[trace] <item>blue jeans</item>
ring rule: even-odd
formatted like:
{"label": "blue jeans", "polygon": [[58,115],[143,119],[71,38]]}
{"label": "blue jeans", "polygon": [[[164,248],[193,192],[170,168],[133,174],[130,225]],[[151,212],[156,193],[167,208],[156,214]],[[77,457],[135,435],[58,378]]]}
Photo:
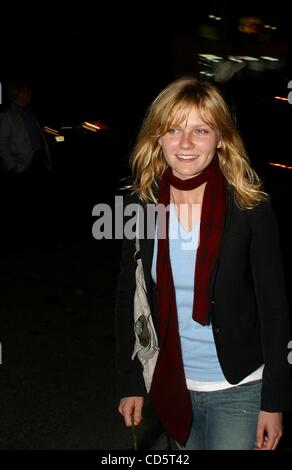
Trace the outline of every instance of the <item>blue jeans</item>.
{"label": "blue jeans", "polygon": [[256,433],[258,416],[260,409],[261,390],[262,380],[255,381],[223,390],[208,392],[202,392],[190,391],[193,411],[193,420],[189,436],[184,448],[177,443],[179,449],[186,450],[252,450],[256,440]]}

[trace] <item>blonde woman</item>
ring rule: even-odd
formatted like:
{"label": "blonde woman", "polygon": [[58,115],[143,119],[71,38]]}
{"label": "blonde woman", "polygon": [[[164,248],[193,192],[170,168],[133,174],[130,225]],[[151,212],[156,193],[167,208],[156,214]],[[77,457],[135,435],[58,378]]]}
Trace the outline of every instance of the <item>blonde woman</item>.
{"label": "blonde woman", "polygon": [[[140,248],[137,254],[135,240],[125,237],[116,300],[117,357],[119,409],[127,426],[138,424],[142,418],[143,401],[146,394],[142,365],[137,354],[133,353],[135,345],[134,317],[135,275],[138,259],[142,260],[147,298],[159,344],[159,351],[149,393],[150,401],[166,432],[182,449],[276,449],[282,434],[282,412],[289,409],[291,392],[287,356],[287,346],[289,339],[289,316],[280,252],[277,223],[268,198],[255,171],[251,168],[243,143],[221,94],[213,84],[190,77],[184,77],[168,85],[152,103],[146,115],[131,157],[133,180],[125,204],[138,204],[145,217],[144,234],[139,234]],[[164,217],[161,210],[153,221],[147,214],[152,206],[167,208]],[[152,222],[155,229],[148,230]]]}

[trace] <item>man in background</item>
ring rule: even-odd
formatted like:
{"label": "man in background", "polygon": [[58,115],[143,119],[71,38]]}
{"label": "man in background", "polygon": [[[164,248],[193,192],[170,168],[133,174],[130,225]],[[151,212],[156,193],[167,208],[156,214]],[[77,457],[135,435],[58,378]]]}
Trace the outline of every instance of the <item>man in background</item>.
{"label": "man in background", "polygon": [[47,231],[46,218],[51,207],[49,178],[51,166],[51,157],[47,141],[38,119],[31,109],[32,88],[27,80],[10,81],[6,88],[7,102],[0,114],[0,176],[1,180],[0,195],[0,203],[2,218],[2,224],[1,237],[4,237],[5,245],[11,244],[13,249],[26,246],[28,242],[34,245],[42,244]]}
{"label": "man in background", "polygon": [[51,161],[50,154],[47,142],[38,120],[30,108],[32,90],[28,82],[23,80],[19,81],[10,82],[8,86],[8,93],[9,105],[0,114],[0,165],[3,170],[11,171],[17,173],[22,173],[29,169],[36,170],[46,170],[51,168]]}

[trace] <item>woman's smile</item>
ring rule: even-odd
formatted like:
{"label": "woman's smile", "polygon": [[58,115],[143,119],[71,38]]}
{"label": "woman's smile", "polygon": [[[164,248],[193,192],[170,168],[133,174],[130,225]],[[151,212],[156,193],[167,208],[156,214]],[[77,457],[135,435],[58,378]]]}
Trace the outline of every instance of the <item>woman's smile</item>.
{"label": "woman's smile", "polygon": [[217,131],[211,128],[207,123],[203,121],[196,109],[192,108],[189,113],[187,119],[178,125],[170,127],[168,131],[159,139],[163,152],[166,161],[173,171],[174,175],[182,179],[187,179],[199,174],[210,164],[217,150],[222,145]]}

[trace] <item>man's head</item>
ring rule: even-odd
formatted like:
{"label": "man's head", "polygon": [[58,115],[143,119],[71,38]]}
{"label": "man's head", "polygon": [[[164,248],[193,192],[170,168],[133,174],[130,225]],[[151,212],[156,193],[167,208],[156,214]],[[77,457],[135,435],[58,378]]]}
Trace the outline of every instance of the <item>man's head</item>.
{"label": "man's head", "polygon": [[19,106],[23,108],[27,107],[30,103],[32,94],[32,90],[30,85],[28,81],[22,80],[17,80],[19,81],[14,81],[9,83],[8,88],[8,97],[10,101],[15,103]]}

